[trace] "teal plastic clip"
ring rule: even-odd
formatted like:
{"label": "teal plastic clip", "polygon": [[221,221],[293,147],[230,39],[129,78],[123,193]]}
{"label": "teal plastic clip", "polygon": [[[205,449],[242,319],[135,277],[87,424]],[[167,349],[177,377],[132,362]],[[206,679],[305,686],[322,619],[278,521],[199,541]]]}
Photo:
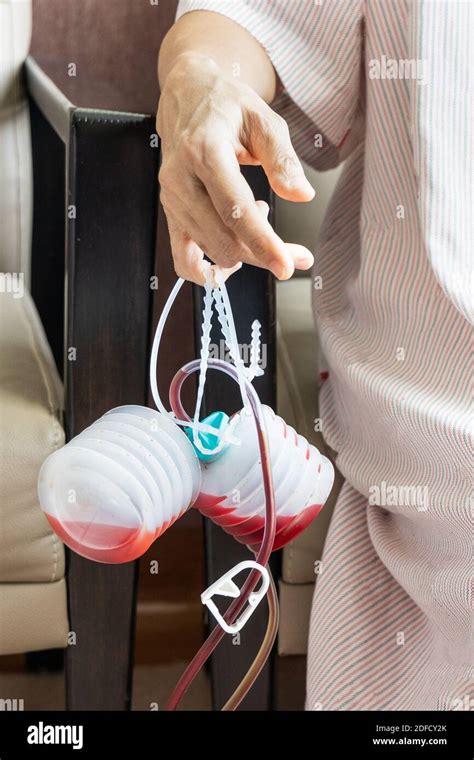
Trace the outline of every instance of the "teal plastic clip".
{"label": "teal plastic clip", "polygon": [[[211,433],[199,432],[198,437],[203,447],[207,449],[210,453],[203,453],[194,445],[193,438],[193,430],[190,428],[185,428],[185,431],[194,448],[199,459],[204,462],[210,462],[219,458],[225,451],[229,444],[225,444],[221,450],[216,454],[212,453],[219,443],[219,437]],[[200,422],[215,428],[219,431],[225,429],[229,421],[229,416],[225,413],[221,411],[217,411],[212,413]]]}

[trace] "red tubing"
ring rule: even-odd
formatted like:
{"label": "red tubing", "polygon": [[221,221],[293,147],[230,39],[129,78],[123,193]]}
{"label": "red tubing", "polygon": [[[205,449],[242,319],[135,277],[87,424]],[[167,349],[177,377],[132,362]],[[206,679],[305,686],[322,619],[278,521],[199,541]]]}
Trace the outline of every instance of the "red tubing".
{"label": "red tubing", "polygon": [[[246,392],[255,421],[262,466],[262,471],[265,501],[265,527],[262,541],[255,560],[262,566],[267,565],[274,543],[276,527],[276,512],[268,443],[261,403],[255,390],[249,381],[245,380]],[[195,678],[226,633],[217,624],[185,670],[175,687],[165,710],[172,711],[176,709]],[[194,360],[183,367],[175,374],[170,386],[169,397],[172,410],[181,419],[191,420],[182,406],[180,394],[184,380],[200,368],[200,360]],[[253,570],[247,578],[241,590],[240,596],[232,602],[223,617],[228,624],[233,624],[245,606],[248,598],[255,588],[261,576],[258,570]],[[221,371],[238,381],[238,375],[234,366],[217,359],[209,359],[209,368]]]}

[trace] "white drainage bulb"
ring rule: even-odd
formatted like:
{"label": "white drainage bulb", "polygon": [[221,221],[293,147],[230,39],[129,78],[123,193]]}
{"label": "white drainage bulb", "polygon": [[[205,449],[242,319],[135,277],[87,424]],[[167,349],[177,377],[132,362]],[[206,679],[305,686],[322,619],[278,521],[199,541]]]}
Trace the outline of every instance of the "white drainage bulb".
{"label": "white drainage bulb", "polygon": [[[265,502],[262,477],[262,465],[253,415],[243,409],[234,419],[233,435],[241,444],[228,446],[219,457],[209,462],[200,462],[188,437],[172,420],[159,412],[140,406],[123,406],[110,411],[46,460],[40,471],[38,490],[40,503],[52,527],[67,545],[83,556],[101,562],[117,563],[130,561],[144,554],[151,544],[192,505],[241,542],[257,551],[262,541],[265,525]],[[332,464],[269,407],[263,406],[268,441],[276,508],[276,531],[273,550],[279,549],[301,532],[318,515],[333,486],[334,472]]]}
{"label": "white drainage bulb", "polygon": [[[262,541],[265,524],[265,502],[262,478],[262,466],[252,414],[241,410],[233,431],[234,436],[240,440],[240,446],[229,446],[220,458],[207,464],[201,464],[203,472],[202,488],[195,505],[202,513],[210,518],[238,540],[256,550]],[[334,469],[330,461],[267,406],[262,406],[267,430],[277,517],[273,551],[282,547],[297,535],[315,518],[326,502],[334,482]]]}
{"label": "white drainage bulb", "polygon": [[199,462],[192,445],[183,431],[159,412],[144,407],[131,405],[113,409],[46,459],[40,471],[38,489],[40,503],[52,527],[64,542],[82,556],[101,562],[115,563],[131,561],[142,555],[156,539],[195,502],[201,488],[201,471]]}

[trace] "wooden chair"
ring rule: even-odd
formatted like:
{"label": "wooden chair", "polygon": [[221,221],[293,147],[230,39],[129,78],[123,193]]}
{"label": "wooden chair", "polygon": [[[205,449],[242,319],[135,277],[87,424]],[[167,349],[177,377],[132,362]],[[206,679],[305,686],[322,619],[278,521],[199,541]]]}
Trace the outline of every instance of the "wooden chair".
{"label": "wooden chair", "polygon": [[[34,224],[32,254],[32,292],[65,385],[65,423],[68,440],[111,407],[126,403],[148,404],[148,362],[151,333],[174,276],[165,219],[157,198],[159,149],[154,132],[154,118],[148,113],[135,113],[106,106],[116,97],[109,98],[103,80],[98,94],[90,81],[81,84],[80,107],[71,98],[76,82],[68,82],[62,69],[49,59],[50,78],[32,57],[27,61],[26,74],[30,96],[34,171]],[[75,635],[66,655],[67,707],[73,710],[130,709],[137,583],[137,562],[119,566],[95,564],[68,552],[68,584],[70,629]],[[272,279],[265,271],[245,267],[229,281],[239,340],[248,342],[250,321],[259,318],[268,358],[266,374],[254,383],[263,402],[275,406],[275,306]],[[212,659],[211,674],[214,708],[221,706],[253,659],[266,627],[266,611],[262,604],[243,633],[239,647],[227,637]],[[192,337],[198,338],[202,305],[202,289],[189,289],[181,295],[182,319],[175,321],[174,353],[164,357],[164,383],[186,358],[196,355]],[[208,584],[248,554],[247,550],[207,521],[205,527],[205,550]],[[209,372],[204,412],[217,408],[232,411],[239,407],[238,389]],[[255,710],[272,709],[272,663],[268,664],[242,707]],[[251,167],[245,173],[257,197],[273,203],[263,172]],[[174,14],[163,14],[159,31],[160,40]],[[150,287],[151,277],[158,272],[160,290]],[[71,13],[70,5],[57,11]],[[60,61],[75,60],[62,54]],[[278,556],[273,568],[278,573]]]}

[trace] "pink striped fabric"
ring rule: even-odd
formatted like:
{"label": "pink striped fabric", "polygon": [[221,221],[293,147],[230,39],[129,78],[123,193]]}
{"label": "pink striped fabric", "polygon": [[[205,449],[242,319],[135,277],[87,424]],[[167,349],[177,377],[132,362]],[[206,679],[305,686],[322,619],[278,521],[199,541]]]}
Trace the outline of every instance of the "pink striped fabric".
{"label": "pink striped fabric", "polygon": [[474,702],[472,655],[472,425],[471,413],[472,269],[472,147],[470,139],[472,91],[469,68],[469,41],[472,37],[471,2],[415,0],[293,0],[183,0],[178,13],[201,8],[221,12],[247,28],[267,50],[285,88],[275,107],[287,118],[298,154],[320,170],[346,162],[330,206],[316,253],[313,305],[322,347],[321,369],[329,372],[320,395],[323,432],[346,479],[330,526],[312,609],[308,660],[307,709],[472,709]]}

